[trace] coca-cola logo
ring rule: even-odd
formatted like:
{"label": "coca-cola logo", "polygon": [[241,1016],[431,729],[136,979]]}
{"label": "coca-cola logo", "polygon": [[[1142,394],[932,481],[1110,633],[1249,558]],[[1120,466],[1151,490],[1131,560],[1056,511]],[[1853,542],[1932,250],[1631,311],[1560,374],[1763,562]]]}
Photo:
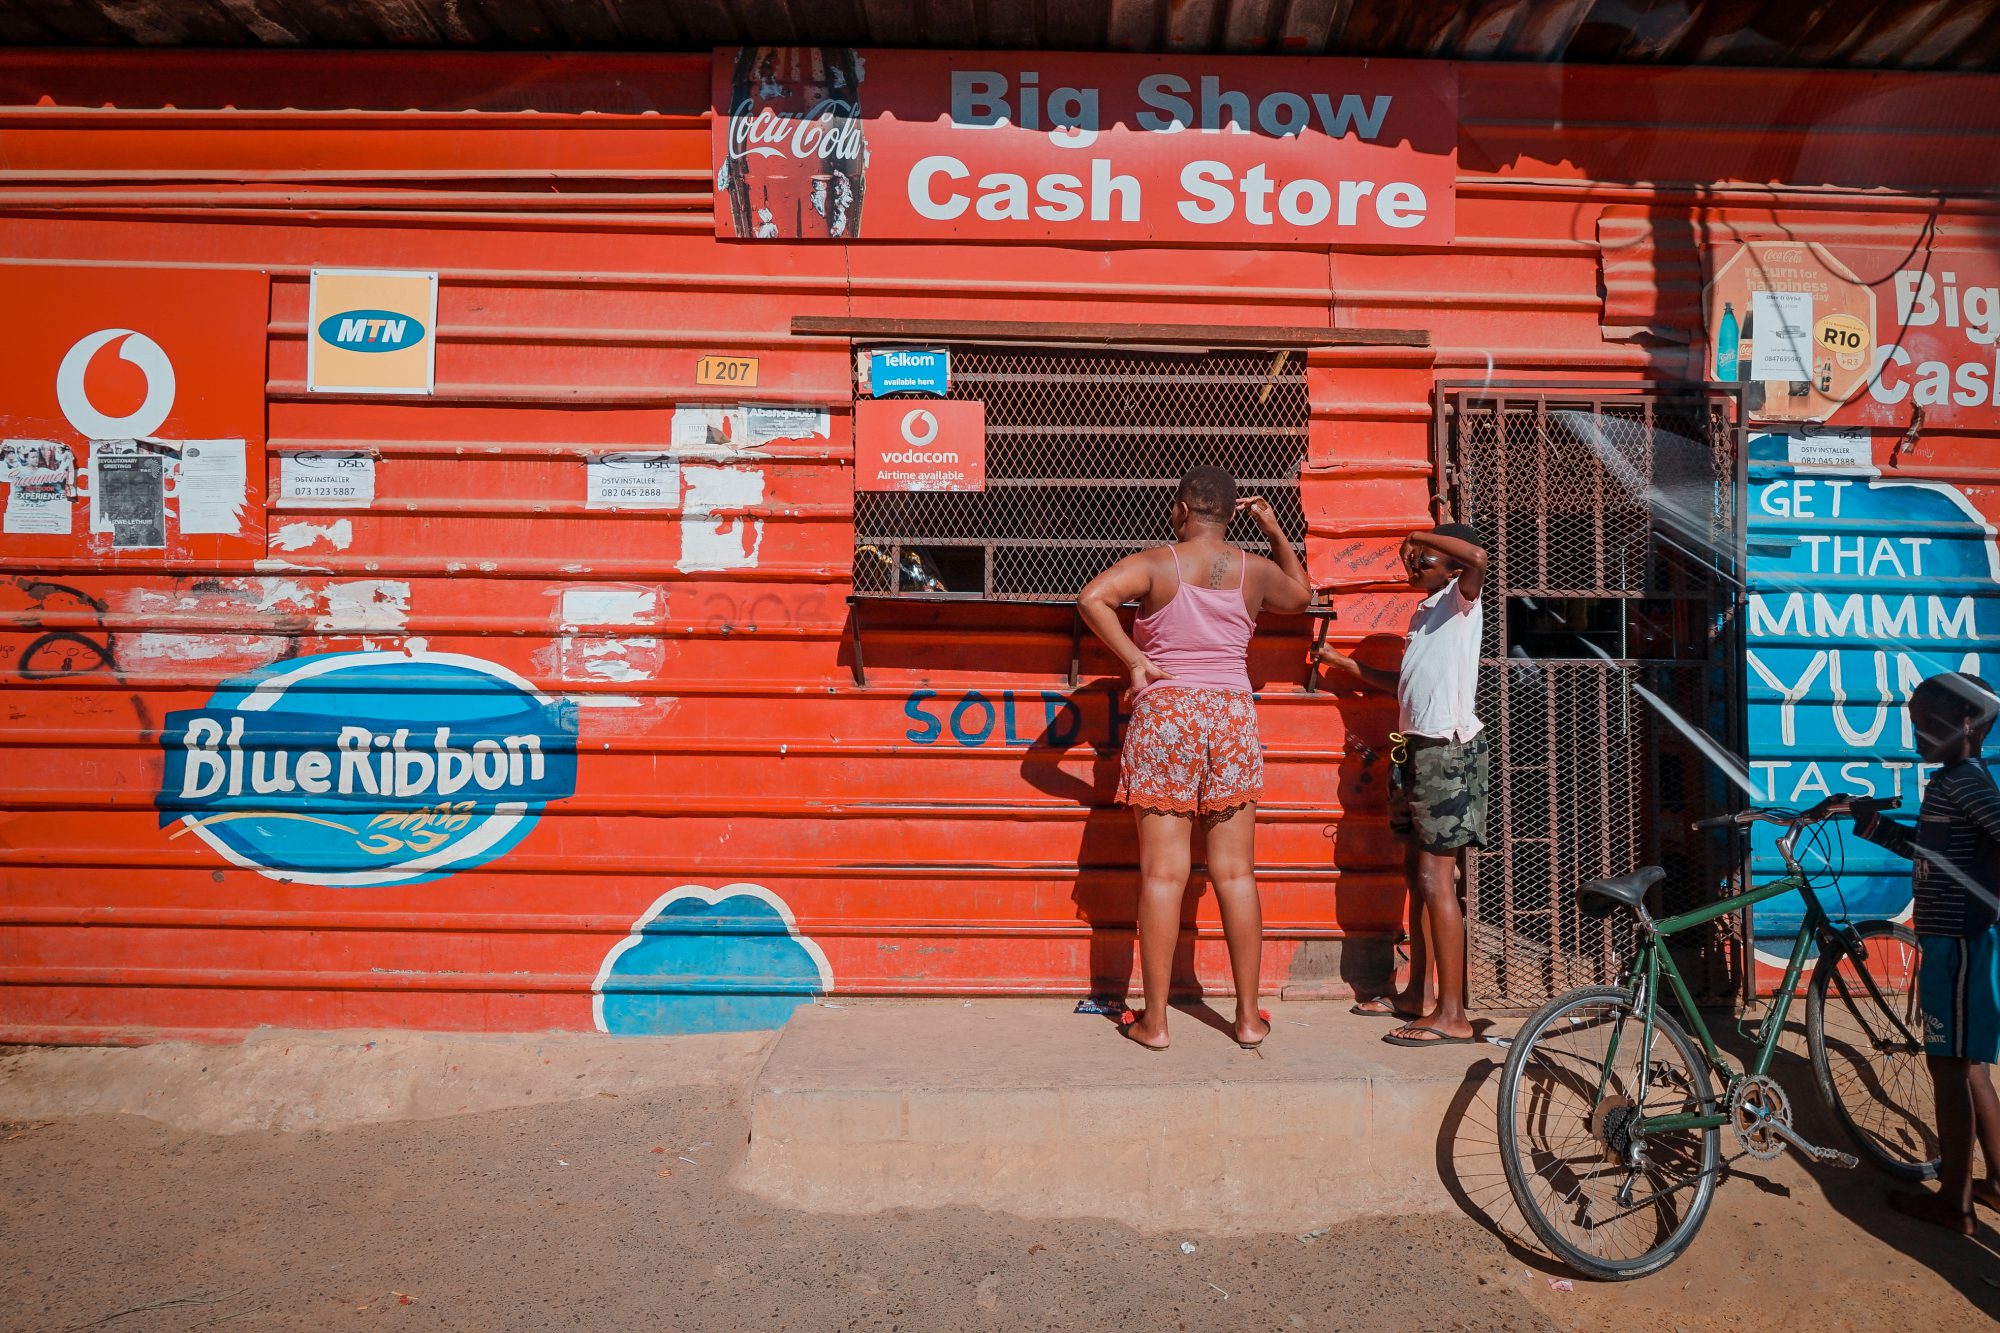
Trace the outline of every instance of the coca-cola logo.
{"label": "coca-cola logo", "polygon": [[736,104],[731,117],[729,156],[731,160],[769,156],[838,161],[859,159],[862,149],[862,131],[857,102],[829,97],[817,102],[802,116],[783,115],[768,106],[754,112],[755,100],[747,97]]}

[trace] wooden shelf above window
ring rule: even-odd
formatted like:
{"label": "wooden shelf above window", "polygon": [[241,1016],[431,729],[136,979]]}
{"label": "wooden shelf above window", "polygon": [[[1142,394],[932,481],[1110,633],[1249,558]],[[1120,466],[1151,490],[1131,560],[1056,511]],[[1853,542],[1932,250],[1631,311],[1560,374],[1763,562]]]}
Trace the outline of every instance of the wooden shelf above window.
{"label": "wooden shelf above window", "polygon": [[794,316],[790,327],[793,335],[845,337],[860,340],[939,342],[1044,343],[1113,347],[1170,346],[1191,348],[1309,348],[1371,346],[1428,347],[1431,339],[1428,330],[1299,326],[1077,323],[1063,322],[868,318],[837,316]]}

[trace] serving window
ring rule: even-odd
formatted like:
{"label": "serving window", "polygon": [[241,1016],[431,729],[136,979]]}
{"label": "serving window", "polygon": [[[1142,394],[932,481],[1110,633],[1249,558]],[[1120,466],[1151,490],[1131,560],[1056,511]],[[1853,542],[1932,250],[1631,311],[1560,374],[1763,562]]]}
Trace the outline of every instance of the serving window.
{"label": "serving window", "polygon": [[[948,399],[980,401],[985,409],[985,489],[944,491],[856,491],[853,584],[859,598],[1066,603],[1098,572],[1126,554],[1171,540],[1166,519],[1179,479],[1192,466],[1212,463],[1236,475],[1240,492],[1269,498],[1286,532],[1304,536],[1298,482],[1306,454],[1309,410],[1303,350],[1293,348],[1189,351],[951,345]],[[1229,540],[1268,555],[1268,546],[1251,520],[1239,518],[1229,531]]]}

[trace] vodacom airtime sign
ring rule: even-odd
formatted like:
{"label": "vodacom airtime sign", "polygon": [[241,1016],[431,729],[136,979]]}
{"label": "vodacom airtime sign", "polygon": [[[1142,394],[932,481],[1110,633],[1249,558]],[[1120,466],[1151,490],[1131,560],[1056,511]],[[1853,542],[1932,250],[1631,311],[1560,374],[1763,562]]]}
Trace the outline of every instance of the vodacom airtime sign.
{"label": "vodacom airtime sign", "polygon": [[717,51],[714,71],[717,231],[724,237],[775,240],[855,238],[1208,242],[1337,245],[1448,245],[1454,237],[1458,70],[1449,63],[1352,60],[860,51],[849,48],[747,47]]}

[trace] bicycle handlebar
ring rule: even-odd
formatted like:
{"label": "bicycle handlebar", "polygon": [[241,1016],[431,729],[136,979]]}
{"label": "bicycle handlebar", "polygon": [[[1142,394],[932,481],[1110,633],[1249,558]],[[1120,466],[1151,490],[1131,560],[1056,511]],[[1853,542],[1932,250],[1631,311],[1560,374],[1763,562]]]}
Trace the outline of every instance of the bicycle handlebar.
{"label": "bicycle handlebar", "polygon": [[1859,815],[1877,814],[1898,808],[1899,802],[1895,799],[1841,795],[1832,795],[1807,811],[1796,811],[1768,808],[1750,808],[1731,814],[1712,817],[1696,821],[1690,826],[1697,831],[1726,827],[1743,827],[1762,822],[1797,828],[1844,813]]}

